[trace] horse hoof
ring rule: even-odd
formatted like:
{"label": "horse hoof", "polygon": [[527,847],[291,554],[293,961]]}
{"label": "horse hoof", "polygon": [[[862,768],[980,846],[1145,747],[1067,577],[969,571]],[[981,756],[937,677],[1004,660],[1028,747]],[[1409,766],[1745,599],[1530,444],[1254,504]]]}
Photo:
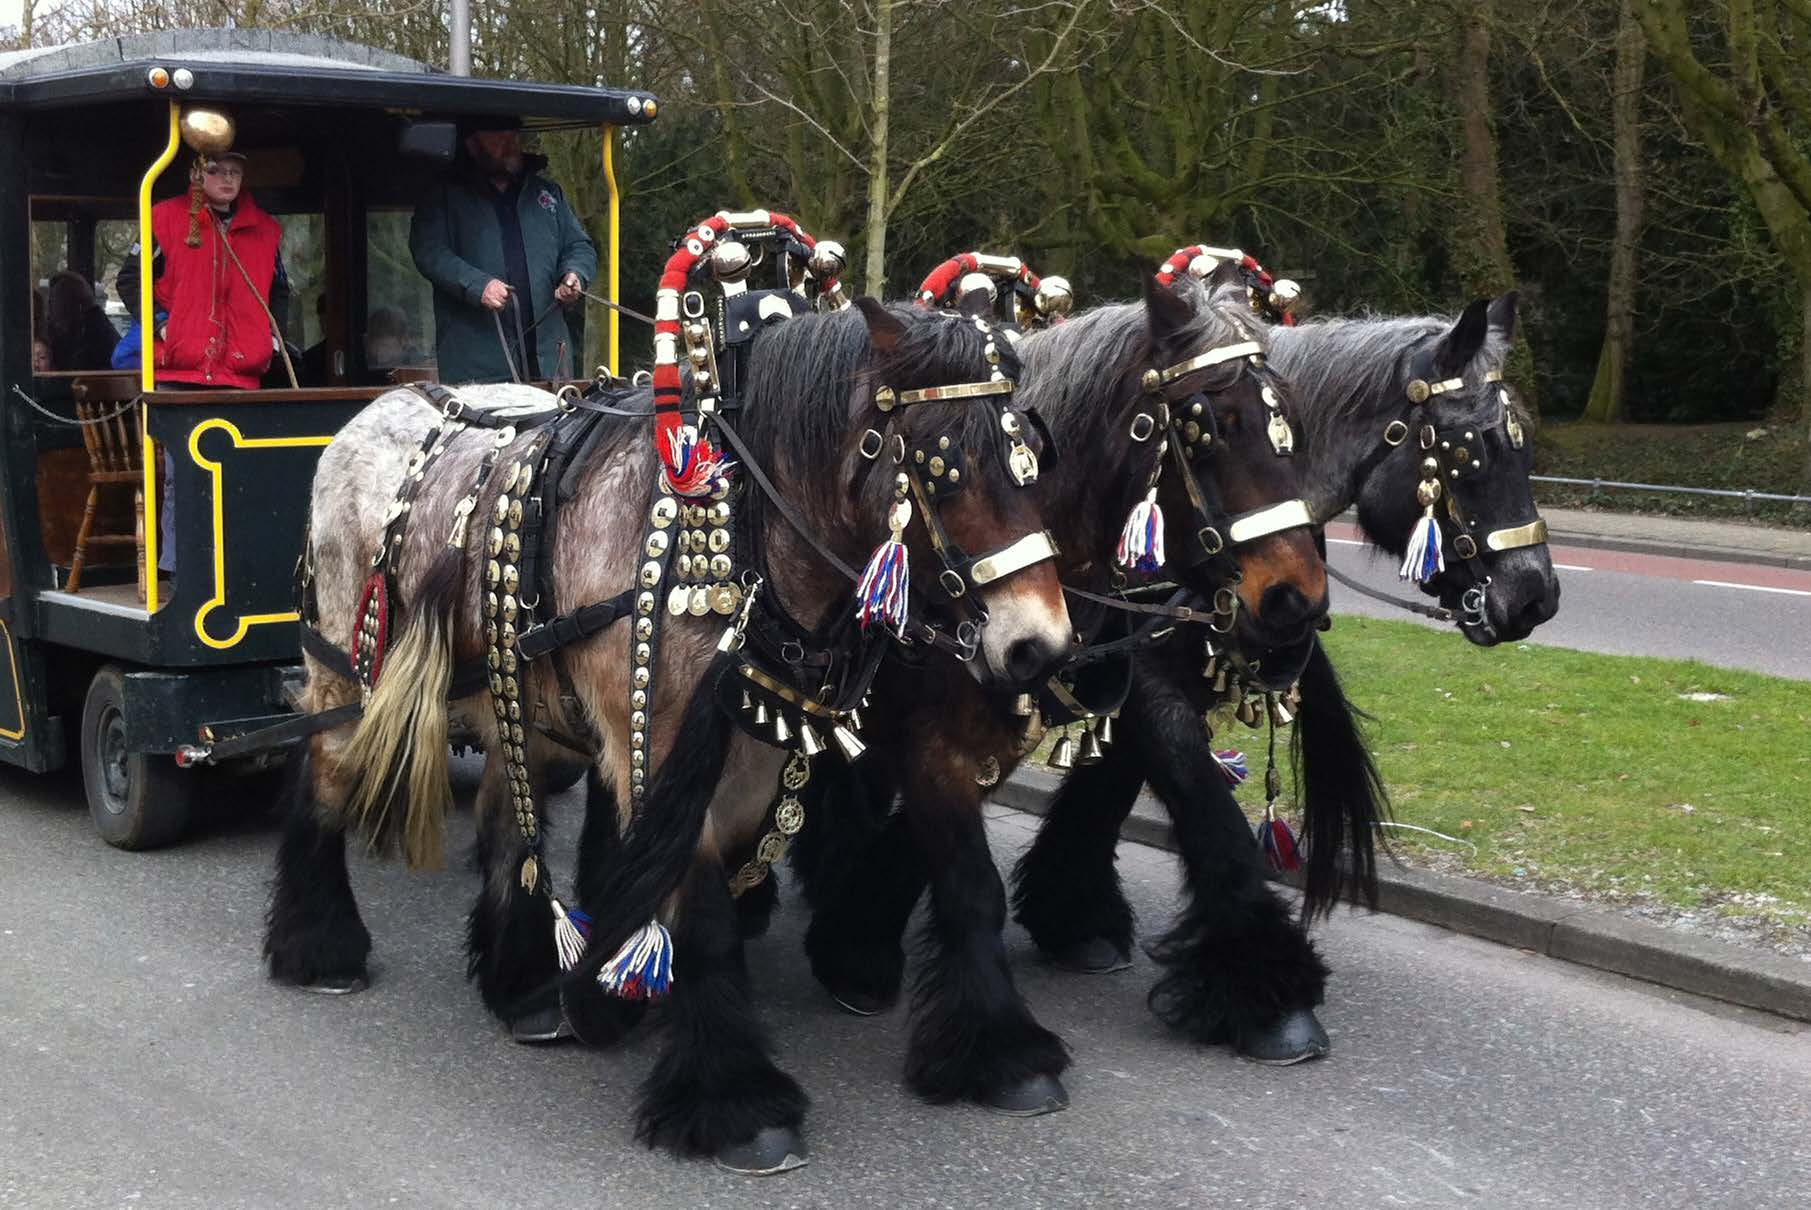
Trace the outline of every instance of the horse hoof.
{"label": "horse hoof", "polygon": [[1096,937],[1074,943],[1050,954],[1049,959],[1054,966],[1076,973],[1097,974],[1112,973],[1128,969],[1132,966],[1130,954],[1105,938]]}
{"label": "horse hoof", "polygon": [[1038,1074],[993,1089],[984,1095],[982,1102],[988,1109],[1005,1116],[1024,1117],[1038,1116],[1066,1109],[1069,1104],[1068,1096],[1062,1084],[1054,1075]]}
{"label": "horse hoof", "polygon": [[364,975],[331,975],[319,977],[301,986],[303,990],[316,994],[337,996],[351,994],[363,991],[368,987],[368,981]]}
{"label": "horse hoof", "polygon": [[791,1127],[774,1126],[763,1128],[750,1139],[724,1146],[717,1151],[714,1162],[721,1168],[744,1175],[765,1176],[780,1174],[805,1166],[809,1161],[807,1150],[797,1130]]}
{"label": "horse hoof", "polygon": [[1290,1011],[1269,1028],[1244,1031],[1239,1037],[1236,1048],[1240,1055],[1255,1062],[1272,1065],[1291,1065],[1327,1055],[1331,1048],[1330,1038],[1311,1010],[1303,1008]]}
{"label": "horse hoof", "polygon": [[836,988],[832,987],[827,989],[833,1000],[846,1011],[853,1015],[864,1017],[875,1016],[891,1008],[896,1002],[896,998],[877,995],[851,988]]}
{"label": "horse hoof", "polygon": [[562,1007],[556,1004],[528,1013],[510,1022],[510,1032],[513,1041],[524,1044],[547,1044],[574,1037],[574,1031],[566,1019]]}

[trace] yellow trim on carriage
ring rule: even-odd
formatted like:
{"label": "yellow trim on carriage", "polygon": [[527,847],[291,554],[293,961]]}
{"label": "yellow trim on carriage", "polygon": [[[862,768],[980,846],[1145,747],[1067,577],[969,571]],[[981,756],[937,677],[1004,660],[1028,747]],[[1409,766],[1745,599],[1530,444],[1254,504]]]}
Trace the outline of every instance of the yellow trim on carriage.
{"label": "yellow trim on carriage", "polygon": [[[620,304],[620,193],[615,172],[614,151],[619,129],[612,125],[604,125],[602,163],[609,202],[609,271],[607,297],[613,304]],[[619,371],[620,312],[608,307],[607,323],[608,337],[607,363],[610,373],[615,376]]]}
{"label": "yellow trim on carriage", "polygon": [[209,634],[205,625],[207,615],[225,604],[226,598],[223,469],[221,462],[205,458],[199,450],[200,435],[215,428],[227,431],[236,449],[324,447],[332,442],[333,436],[246,438],[232,422],[216,417],[201,422],[191,430],[188,443],[192,461],[212,474],[213,597],[196,612],[193,624],[196,635],[207,646],[223,650],[238,645],[252,626],[297,621],[300,615],[293,610],[276,613],[239,616],[237,628],[229,639],[218,639]]}
{"label": "yellow trim on carriage", "polygon": [[12,673],[12,682],[19,721],[19,728],[15,731],[0,729],[0,738],[12,741],[22,740],[26,733],[26,713],[24,709],[18,665],[18,651],[11,634],[10,628],[4,620],[0,620],[0,636],[4,637],[7,647]]}
{"label": "yellow trim on carriage", "polygon": [[[141,179],[138,198],[138,230],[140,256],[139,315],[141,342],[141,391],[149,393],[155,387],[155,325],[153,301],[154,285],[151,263],[154,255],[151,228],[152,191],[156,180],[175,158],[180,146],[180,106],[175,100],[168,104],[169,132],[166,146]],[[140,405],[144,514],[151,521],[145,528],[144,552],[147,613],[155,613],[159,607],[159,587],[157,574],[158,542],[156,479],[157,458],[150,433],[148,405]]]}

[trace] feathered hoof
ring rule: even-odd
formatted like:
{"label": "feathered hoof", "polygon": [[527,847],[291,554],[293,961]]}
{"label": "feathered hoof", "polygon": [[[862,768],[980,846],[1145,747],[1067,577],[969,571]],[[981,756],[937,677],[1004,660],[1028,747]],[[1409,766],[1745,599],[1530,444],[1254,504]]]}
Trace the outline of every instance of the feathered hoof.
{"label": "feathered hoof", "polygon": [[983,1094],[981,1102],[987,1109],[1005,1116],[1022,1117],[1040,1116],[1066,1109],[1069,1105],[1068,1094],[1058,1077],[1046,1074],[1036,1074],[992,1088]]}
{"label": "feathered hoof", "polygon": [[1330,1038],[1312,1011],[1302,1008],[1289,1011],[1269,1028],[1244,1030],[1234,1045],[1240,1055],[1255,1062],[1271,1065],[1286,1066],[1325,1056],[1331,1049]]}
{"label": "feathered hoof", "polygon": [[564,988],[561,994],[561,1018],[581,1043],[591,1047],[608,1047],[618,1042],[639,1023],[648,1006],[646,1000],[625,1000],[605,993],[594,985],[580,990]]}
{"label": "feathered hoof", "polygon": [[897,992],[890,996],[873,993],[851,986],[826,985],[826,990],[834,1001],[848,1013],[861,1017],[875,1016],[894,1007],[898,999]]}
{"label": "feathered hoof", "polygon": [[1130,969],[1132,963],[1130,954],[1106,938],[1096,937],[1075,942],[1046,954],[1048,961],[1060,969],[1074,973],[1093,974],[1106,974]]}
{"label": "feathered hoof", "polygon": [[354,975],[326,975],[298,985],[303,990],[315,994],[336,996],[353,994],[366,990],[369,985],[367,977],[361,973]]}
{"label": "feathered hoof", "polygon": [[777,1175],[805,1166],[809,1161],[808,1151],[799,1132],[792,1127],[770,1126],[760,1130],[752,1138],[723,1146],[714,1155],[718,1167],[744,1175],[755,1176]]}
{"label": "feathered hoof", "polygon": [[512,1040],[518,1043],[533,1045],[544,1045],[575,1037],[575,1032],[567,1021],[562,1007],[558,1003],[527,1013],[511,1021],[509,1027]]}

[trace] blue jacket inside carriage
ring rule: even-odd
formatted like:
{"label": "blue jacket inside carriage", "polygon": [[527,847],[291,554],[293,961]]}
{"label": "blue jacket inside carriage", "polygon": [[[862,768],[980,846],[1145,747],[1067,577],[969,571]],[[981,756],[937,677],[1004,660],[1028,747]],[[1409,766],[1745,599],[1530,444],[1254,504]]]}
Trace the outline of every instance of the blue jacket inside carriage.
{"label": "blue jacket inside carriage", "polygon": [[[469,125],[458,165],[420,199],[413,216],[409,246],[416,266],[434,286],[438,378],[448,383],[509,381],[512,361],[523,378],[569,377],[579,372],[580,357],[555,292],[570,273],[584,286],[594,278],[598,254],[556,182],[544,175],[545,157],[521,154],[518,141],[502,139],[503,155],[495,155],[499,143],[480,144],[481,134],[509,124],[494,122]],[[487,285],[498,280],[510,286],[510,297],[500,312],[489,309],[482,302]],[[518,312],[526,346],[518,341]]]}

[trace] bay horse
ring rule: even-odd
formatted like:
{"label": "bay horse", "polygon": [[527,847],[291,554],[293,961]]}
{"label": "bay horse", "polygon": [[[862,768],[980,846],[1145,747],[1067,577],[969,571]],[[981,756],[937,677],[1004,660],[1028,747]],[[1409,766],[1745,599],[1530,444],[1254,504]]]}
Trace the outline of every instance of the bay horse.
{"label": "bay horse", "polygon": [[[1099,310],[1026,337],[1019,346],[1025,363],[1021,400],[1052,434],[1055,460],[1047,460],[1037,488],[1049,495],[1065,581],[1106,592],[1127,518],[1153,493],[1171,534],[1168,553],[1222,610],[1219,637],[1266,646],[1298,645],[1324,615],[1326,591],[1320,559],[1300,507],[1294,461],[1278,451],[1273,425],[1287,413],[1279,382],[1264,365],[1262,333],[1228,283],[1148,284],[1144,301]],[[815,972],[842,1004],[873,1013],[897,996],[905,961],[899,935],[926,881],[930,888],[927,957],[917,987],[906,1071],[911,1088],[931,1101],[972,1100],[1009,1115],[1060,1110],[1068,1102],[1058,1076],[1068,1065],[1062,1040],[1034,1020],[1017,991],[1004,955],[1005,889],[988,851],[982,808],[988,791],[1028,753],[1029,699],[987,689],[947,662],[910,666],[895,655],[884,664],[875,685],[875,708],[896,720],[861,764],[814,786],[825,820],[807,831],[792,856],[814,908],[806,945]],[[744,925],[751,933],[762,927],[772,896],[744,899]],[[1209,617],[1214,607],[1196,599],[1194,617]],[[899,812],[880,822],[897,791]]]}
{"label": "bay horse", "polygon": [[[366,700],[360,721],[315,735],[296,761],[263,949],[274,978],[321,991],[363,988],[371,942],[346,878],[345,833],[423,866],[438,860],[447,805],[447,701],[478,719],[487,757],[475,807],[482,888],[469,920],[470,968],[488,1008],[508,1022],[546,1014],[565,966],[569,985],[586,985],[639,954],[621,994],[650,994],[669,982],[666,1045],[639,1097],[638,1132],[645,1140],[756,1172],[802,1163],[803,1090],[777,1066],[752,1007],[726,872],[751,853],[787,754],[738,732],[718,699],[763,636],[803,657],[826,634],[863,653],[894,627],[855,628],[848,584],[831,560],[856,560],[890,534],[917,564],[950,571],[949,548],[1005,554],[1043,532],[1034,497],[1011,483],[995,449],[1018,358],[990,326],[859,301],[854,308],[780,321],[752,344],[738,418],[744,467],[764,488],[732,484],[734,546],[752,565],[731,609],[679,607],[653,651],[649,621],[667,540],[642,531],[644,517],[687,525],[691,503],[670,506],[659,453],[646,441],[652,391],[615,391],[599,407],[643,420],[609,422],[574,461],[548,555],[550,590],[581,632],[586,615],[601,623],[551,659],[518,664],[509,649],[489,671],[493,696],[503,675],[508,699],[546,703],[550,720],[489,711],[458,670],[499,655],[491,633],[497,593],[528,594],[530,581],[497,583],[497,549],[533,481],[533,426],[557,401],[524,387],[466,386],[432,407],[413,389],[384,394],[343,429],[317,467],[306,564],[321,642],[307,657],[303,709],[322,713]],[[609,802],[617,854],[589,896],[589,936],[552,894],[549,873],[536,862],[534,800],[509,766],[525,763],[539,784],[555,734],[596,737],[590,798]],[[961,567],[975,602],[961,636],[970,676],[1019,684],[1070,650],[1072,629],[1053,565],[1036,552],[986,580]],[[882,430],[899,450],[930,445],[966,457],[969,489],[934,503],[916,525],[900,515],[901,468],[876,454]],[[900,584],[921,615],[904,634],[949,645],[945,607]],[[391,546],[397,620],[380,618],[371,587],[372,552]],[[470,518],[497,519],[485,557],[452,542]],[[496,406],[528,411],[519,429],[459,425]],[[380,677],[370,666],[373,632],[391,631]],[[783,663],[770,679],[775,695],[802,692]],[[351,667],[337,667],[331,651],[352,652]],[[551,483],[530,499],[552,506]]]}
{"label": "bay horse", "polygon": [[[1158,1015],[1201,1042],[1230,1042],[1242,1055],[1267,1063],[1292,1063],[1326,1053],[1330,1042],[1312,1010],[1323,1001],[1327,970],[1302,927],[1344,894],[1376,904],[1372,832],[1383,813],[1383,788],[1330,661],[1316,639],[1302,673],[1293,744],[1306,822],[1307,867],[1300,921],[1268,883],[1248,824],[1215,768],[1198,720],[1215,699],[1180,631],[1168,649],[1155,649],[1136,660],[1132,741],[1066,778],[1013,878],[1015,915],[1045,954],[1074,970],[1114,970],[1128,966],[1134,920],[1113,865],[1118,830],[1147,781],[1169,812],[1185,875],[1187,906],[1149,951],[1166,970],[1150,996]],[[1302,399],[1304,485],[1314,516],[1323,523],[1356,503],[1360,528],[1371,542],[1401,560],[1417,526],[1435,517],[1439,568],[1421,585],[1479,646],[1520,639],[1556,612],[1559,591],[1528,479],[1532,456],[1522,414],[1501,377],[1514,328],[1516,296],[1473,302],[1460,316],[1318,321],[1270,330],[1272,363]]]}

